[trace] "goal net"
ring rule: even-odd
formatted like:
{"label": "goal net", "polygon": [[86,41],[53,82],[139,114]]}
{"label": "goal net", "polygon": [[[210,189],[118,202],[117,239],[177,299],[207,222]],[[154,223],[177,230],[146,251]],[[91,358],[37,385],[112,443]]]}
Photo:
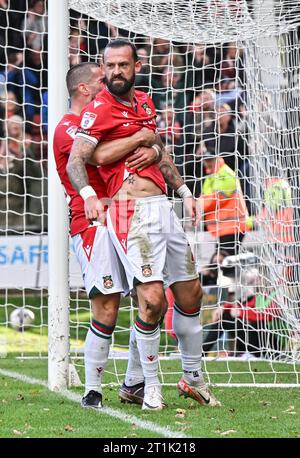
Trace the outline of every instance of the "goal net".
{"label": "goal net", "polygon": [[[297,0],[182,0],[113,0],[81,1],[69,0],[69,64],[99,60],[109,38],[128,37],[136,46],[144,68],[136,78],[136,87],[151,94],[157,110],[159,131],[186,183],[196,197],[204,193],[207,174],[205,159],[207,151],[214,151],[233,170],[234,188],[225,198],[236,202],[235,193],[240,193],[247,208],[247,226],[244,237],[234,231],[234,253],[224,251],[210,232],[205,215],[195,231],[185,219],[180,199],[169,189],[168,194],[188,234],[196,259],[204,290],[204,299],[201,316],[203,326],[204,350],[203,366],[209,382],[223,385],[254,384],[290,385],[299,383],[300,343],[299,280],[299,106],[300,98],[299,45],[299,8]],[[14,2],[10,0],[0,6],[3,48],[0,73],[1,95],[1,231],[0,266],[1,270],[0,339],[1,356],[47,357],[47,261],[48,257],[46,180],[47,174],[47,36],[47,13],[43,2]],[[90,322],[90,305],[86,298],[80,273],[70,241],[70,358],[82,377],[84,339]],[[136,311],[128,298],[124,298],[121,304],[118,322],[114,333],[105,383],[121,383],[126,368],[129,333]],[[167,291],[170,307],[162,330],[160,371],[163,384],[175,383],[181,372],[178,348],[171,325],[172,297]],[[21,308],[21,332],[15,331],[11,312]],[[35,316],[29,327],[25,325],[24,308],[33,311]],[[220,188],[213,196],[217,199],[228,189]],[[19,145],[20,156],[11,148],[10,143]],[[20,127],[18,135],[10,126],[14,123]],[[17,114],[11,114],[13,105],[18,107]],[[13,31],[21,38],[16,43]],[[60,215],[50,214],[49,218],[56,219]],[[233,228],[236,223],[231,215]]]}

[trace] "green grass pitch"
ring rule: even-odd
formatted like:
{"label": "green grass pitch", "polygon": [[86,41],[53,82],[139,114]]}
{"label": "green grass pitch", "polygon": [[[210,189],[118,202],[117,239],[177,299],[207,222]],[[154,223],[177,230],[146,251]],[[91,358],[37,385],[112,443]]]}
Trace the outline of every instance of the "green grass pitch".
{"label": "green grass pitch", "polygon": [[[22,334],[3,326],[7,319],[7,309],[0,304],[0,340],[5,341],[8,353],[2,353],[0,359],[0,438],[39,437],[48,438],[143,438],[153,438],[164,437],[159,428],[193,438],[300,438],[300,400],[298,388],[244,388],[212,387],[213,391],[222,403],[222,408],[200,407],[195,401],[179,397],[175,386],[164,386],[163,393],[168,407],[161,412],[145,412],[137,405],[121,404],[118,399],[118,383],[122,381],[126,365],[126,360],[110,361],[104,379],[105,386],[103,390],[104,405],[123,415],[133,415],[133,420],[129,421],[84,409],[78,403],[50,391],[45,386],[29,384],[4,375],[2,371],[11,371],[44,381],[47,381],[47,359],[23,359],[17,358],[21,350],[26,354],[34,355],[38,346],[40,355],[47,351],[47,338],[46,327],[34,327]],[[251,382],[254,375],[257,382],[297,382],[300,375],[300,367],[286,364],[255,361],[247,362],[225,362],[205,361],[204,368],[210,375],[209,381],[213,383],[242,382]],[[83,308],[79,314],[71,307],[71,335],[74,346],[82,344],[87,328],[76,328],[77,318],[88,325],[89,315]],[[165,383],[176,383],[180,375],[180,360],[163,361],[161,363],[162,372],[169,374],[164,377]],[[128,333],[120,331],[128,326],[128,313],[121,312],[115,344],[120,347],[128,343]],[[36,325],[46,322],[46,307],[36,314],[42,298],[29,301],[36,315]],[[13,298],[9,310],[22,304],[21,298]],[[80,377],[83,382],[83,373],[82,360],[76,361]],[[70,392],[75,393],[79,399],[82,394],[82,388],[71,388]],[[157,427],[154,431],[148,428],[146,421]],[[129,305],[123,302],[123,307]]]}

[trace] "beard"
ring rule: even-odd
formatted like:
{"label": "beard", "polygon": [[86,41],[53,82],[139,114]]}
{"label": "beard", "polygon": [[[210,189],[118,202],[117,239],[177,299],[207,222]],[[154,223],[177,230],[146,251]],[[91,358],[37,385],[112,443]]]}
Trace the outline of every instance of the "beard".
{"label": "beard", "polygon": [[[109,81],[105,78],[104,82],[106,83],[108,88],[111,93],[117,96],[122,96],[128,93],[130,89],[134,86],[135,80],[135,73],[129,81],[122,77],[116,78],[115,78]],[[116,83],[115,80],[120,80]],[[124,83],[120,83],[121,80]]]}

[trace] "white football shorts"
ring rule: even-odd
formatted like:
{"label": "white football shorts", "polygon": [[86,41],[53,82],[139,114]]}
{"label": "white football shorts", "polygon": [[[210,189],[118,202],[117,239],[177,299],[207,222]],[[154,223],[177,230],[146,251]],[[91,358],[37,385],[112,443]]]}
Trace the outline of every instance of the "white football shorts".
{"label": "white football shorts", "polygon": [[142,199],[113,201],[107,213],[107,226],[113,243],[125,269],[130,289],[140,283],[156,281],[162,281],[167,287],[176,282],[193,280],[198,278],[196,266],[190,246],[183,228],[166,195],[141,198]]}
{"label": "white football shorts", "polygon": [[106,226],[96,225],[86,229],[85,231],[72,237],[76,255],[81,268],[86,291],[90,299],[100,293],[107,295],[118,292],[128,294],[129,290],[125,272],[121,262],[112,243]]}

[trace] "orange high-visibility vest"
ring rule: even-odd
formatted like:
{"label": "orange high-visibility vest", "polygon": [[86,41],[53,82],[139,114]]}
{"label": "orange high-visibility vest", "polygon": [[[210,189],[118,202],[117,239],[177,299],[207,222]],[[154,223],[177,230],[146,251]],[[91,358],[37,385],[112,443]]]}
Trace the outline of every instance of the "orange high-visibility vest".
{"label": "orange high-visibility vest", "polygon": [[294,242],[293,221],[293,209],[292,205],[291,188],[286,180],[276,177],[269,179],[264,195],[264,206],[256,220],[264,228],[268,241],[275,243],[289,243]]}
{"label": "orange high-visibility vest", "polygon": [[247,224],[249,216],[244,197],[240,185],[239,180],[231,169],[221,160],[220,166],[216,173],[205,178],[203,186],[203,190],[200,198],[204,215],[204,220],[208,231],[215,237],[219,237],[225,235],[237,234],[246,231],[250,229]]}

